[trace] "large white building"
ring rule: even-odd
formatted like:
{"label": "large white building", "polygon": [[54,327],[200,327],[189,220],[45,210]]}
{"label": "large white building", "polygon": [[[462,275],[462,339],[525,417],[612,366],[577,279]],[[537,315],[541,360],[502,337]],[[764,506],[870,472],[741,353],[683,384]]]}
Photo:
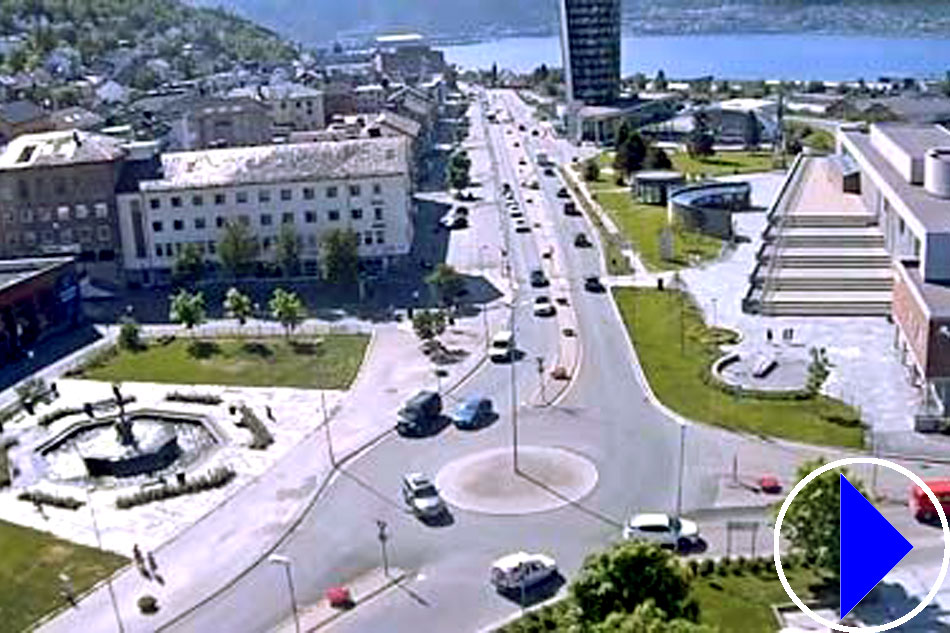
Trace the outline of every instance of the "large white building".
{"label": "large white building", "polygon": [[317,274],[322,237],[332,229],[354,230],[359,240],[359,256],[369,265],[387,266],[409,252],[413,236],[409,144],[405,137],[382,137],[369,139],[232,148],[173,153],[129,163],[117,196],[126,278],[148,284],[166,280],[184,244],[196,244],[209,262],[218,263],[217,247],[228,222],[245,223],[258,241],[260,261],[274,261],[276,239],[284,223],[292,225],[301,242],[301,259],[305,274]]}

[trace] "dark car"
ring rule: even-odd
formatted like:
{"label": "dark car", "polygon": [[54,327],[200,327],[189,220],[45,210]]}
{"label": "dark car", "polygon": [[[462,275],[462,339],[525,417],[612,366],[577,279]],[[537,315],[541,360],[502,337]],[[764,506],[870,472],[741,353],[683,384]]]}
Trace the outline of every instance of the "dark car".
{"label": "dark car", "polygon": [[544,169],[543,174],[548,177],[555,177],[556,175],[555,171],[552,168],[548,167]]}
{"label": "dark car", "polygon": [[560,187],[557,192],[557,197],[562,198],[569,198],[569,194],[566,188],[567,187]]}
{"label": "dark car", "polygon": [[545,287],[550,284],[549,280],[541,269],[533,269],[530,274],[530,283],[532,287]]}
{"label": "dark car", "polygon": [[605,291],[605,288],[597,276],[591,276],[585,278],[584,286],[587,291],[591,292],[600,293]]}
{"label": "dark car", "polygon": [[589,240],[585,233],[577,233],[574,240],[574,246],[582,248],[592,246],[592,244]]}
{"label": "dark car", "polygon": [[581,215],[580,211],[577,208],[576,204],[572,201],[568,201],[564,203],[563,210],[564,214],[570,216],[577,216]]}
{"label": "dark car", "polygon": [[486,423],[492,417],[492,403],[490,399],[481,397],[471,397],[462,402],[453,413],[452,418],[457,428],[462,429],[470,429],[477,428]]}
{"label": "dark car", "polygon": [[423,390],[412,397],[398,413],[397,432],[401,435],[415,436],[428,434],[439,425],[442,408],[441,396],[437,393]]}

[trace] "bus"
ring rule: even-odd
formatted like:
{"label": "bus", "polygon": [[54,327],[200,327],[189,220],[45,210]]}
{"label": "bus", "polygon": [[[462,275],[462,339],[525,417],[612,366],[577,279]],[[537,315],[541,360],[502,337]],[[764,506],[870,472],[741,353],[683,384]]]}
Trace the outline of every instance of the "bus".
{"label": "bus", "polygon": [[[932,523],[938,521],[938,516],[930,498],[925,491],[915,484],[911,489],[910,505],[916,519],[922,522]],[[950,479],[924,480],[937,497],[946,514],[950,515]]]}

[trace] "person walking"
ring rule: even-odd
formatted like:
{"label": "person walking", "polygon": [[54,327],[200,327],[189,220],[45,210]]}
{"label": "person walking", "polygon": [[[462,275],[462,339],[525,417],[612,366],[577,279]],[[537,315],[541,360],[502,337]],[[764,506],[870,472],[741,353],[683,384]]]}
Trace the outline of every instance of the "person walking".
{"label": "person walking", "polygon": [[147,560],[149,568],[153,575],[157,575],[158,568],[153,552],[149,551],[147,554]]}

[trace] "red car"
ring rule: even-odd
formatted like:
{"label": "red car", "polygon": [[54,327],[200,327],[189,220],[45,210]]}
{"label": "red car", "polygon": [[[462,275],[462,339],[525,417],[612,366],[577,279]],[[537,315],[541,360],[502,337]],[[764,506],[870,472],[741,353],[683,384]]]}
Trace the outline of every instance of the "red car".
{"label": "red car", "polygon": [[[910,505],[917,520],[924,522],[935,522],[939,518],[930,498],[923,489],[915,485],[911,489]],[[945,479],[924,480],[937,497],[946,514],[950,514],[950,480]]]}

